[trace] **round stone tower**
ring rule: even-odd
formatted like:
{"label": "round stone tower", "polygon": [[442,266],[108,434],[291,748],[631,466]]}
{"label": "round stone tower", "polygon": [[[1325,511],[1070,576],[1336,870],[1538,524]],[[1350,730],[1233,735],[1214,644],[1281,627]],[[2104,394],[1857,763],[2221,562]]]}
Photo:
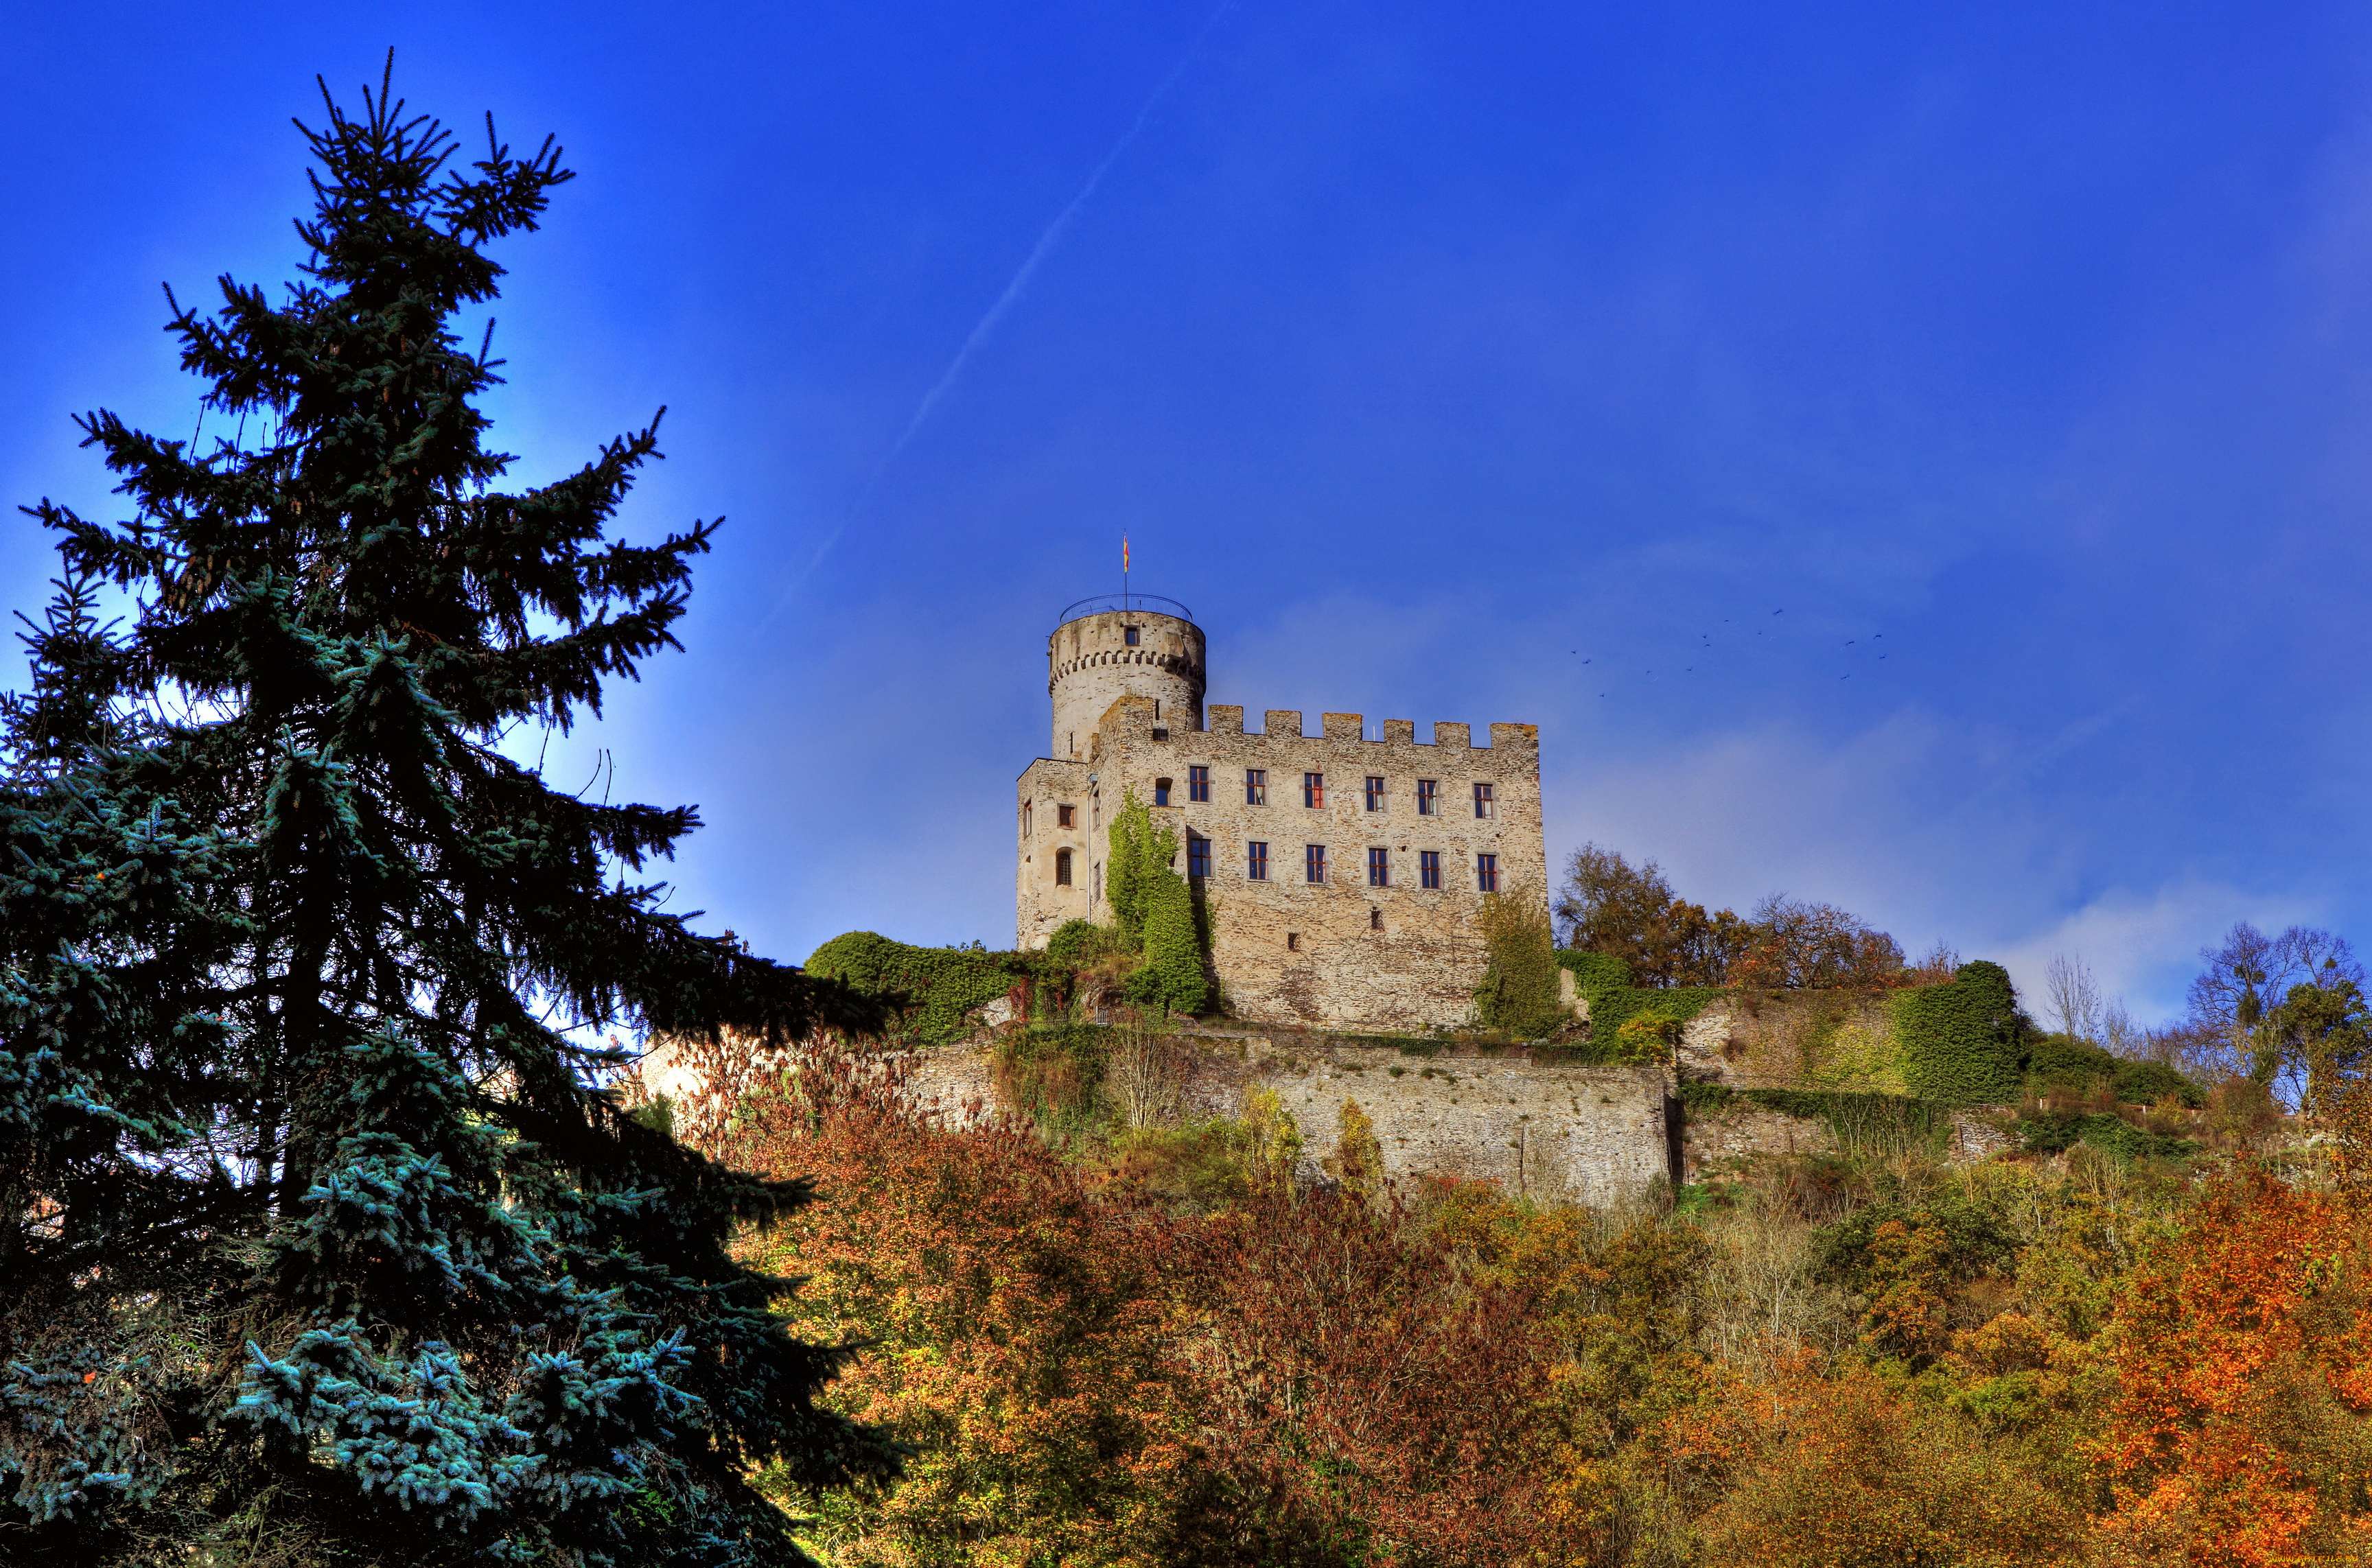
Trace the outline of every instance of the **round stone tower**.
{"label": "round stone tower", "polygon": [[1084,600],[1070,607],[1049,640],[1049,687],[1052,708],[1052,757],[1060,760],[1085,761],[1090,738],[1110,705],[1123,695],[1139,695],[1157,703],[1156,724],[1180,731],[1202,730],[1205,684],[1204,637],[1185,606],[1165,598],[1133,594]]}

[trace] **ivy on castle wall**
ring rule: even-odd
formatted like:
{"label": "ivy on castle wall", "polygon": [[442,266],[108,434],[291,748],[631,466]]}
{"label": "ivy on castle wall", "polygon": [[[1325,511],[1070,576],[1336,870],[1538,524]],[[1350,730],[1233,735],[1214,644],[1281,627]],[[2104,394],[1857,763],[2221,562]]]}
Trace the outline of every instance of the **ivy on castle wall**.
{"label": "ivy on castle wall", "polygon": [[1577,994],[1587,1003],[1593,1041],[1613,1041],[1626,1024],[1636,1018],[1658,1019],[1678,1027],[1695,1017],[1715,1001],[1732,993],[1728,987],[1641,988],[1632,984],[1632,973],[1623,960],[1610,954],[1560,948],[1554,956],[1558,965],[1574,972]]}
{"label": "ivy on castle wall", "polygon": [[[1866,1065],[1898,1069],[1909,1097],[1942,1104],[1998,1104],[2017,1101],[2024,1086],[2025,1027],[2008,975],[1999,965],[1982,960],[1962,965],[1952,981],[1941,985],[1908,988],[1893,994],[1885,1039],[1871,1042],[1876,1056],[1888,1059]],[[1587,1001],[1593,1041],[1619,1052],[1622,1041],[1660,1024],[1666,1035],[1736,988],[1695,987],[1655,989],[1634,986],[1629,969],[1618,957],[1563,948],[1556,960],[1575,975],[1576,992]],[[1821,1020],[1823,1028],[1834,1029],[1841,1016]]]}
{"label": "ivy on castle wall", "polygon": [[841,981],[866,996],[890,1001],[904,1010],[904,1033],[923,1044],[947,1044],[967,1035],[973,1027],[967,1014],[1007,993],[1032,974],[1027,960],[1021,954],[987,951],[978,947],[924,947],[901,943],[871,932],[856,931],[831,939],[817,949],[804,967],[812,975]]}
{"label": "ivy on castle wall", "polygon": [[1892,1007],[1897,1052],[1907,1088],[1913,1096],[1949,1104],[1998,1104],[2017,1101],[2023,1088],[2023,1027],[2009,975],[1999,964],[1977,960],[1961,965],[1949,983],[1905,990],[1898,994]]}

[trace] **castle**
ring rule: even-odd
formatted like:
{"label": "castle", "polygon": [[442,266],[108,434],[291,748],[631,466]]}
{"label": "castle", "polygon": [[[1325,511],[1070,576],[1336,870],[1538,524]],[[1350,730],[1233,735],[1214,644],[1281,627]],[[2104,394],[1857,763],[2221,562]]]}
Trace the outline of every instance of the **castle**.
{"label": "castle", "polygon": [[1472,916],[1493,891],[1547,897],[1537,726],[1493,723],[1487,748],[1471,745],[1468,724],[1436,723],[1427,744],[1409,720],[1385,720],[1370,740],[1361,714],[1325,713],[1320,735],[1305,735],[1300,712],[1267,710],[1261,732],[1247,732],[1240,706],[1205,706],[1204,636],[1185,607],[1169,599],[1129,595],[1073,604],[1047,642],[1052,751],[1022,772],[1017,791],[1017,947],[1041,948],[1065,921],[1112,919],[1103,885],[1110,819],[1131,793],[1178,836],[1182,870],[1209,910],[1213,963],[1230,1013],[1250,1022],[1405,1033],[1467,1021],[1486,958]]}

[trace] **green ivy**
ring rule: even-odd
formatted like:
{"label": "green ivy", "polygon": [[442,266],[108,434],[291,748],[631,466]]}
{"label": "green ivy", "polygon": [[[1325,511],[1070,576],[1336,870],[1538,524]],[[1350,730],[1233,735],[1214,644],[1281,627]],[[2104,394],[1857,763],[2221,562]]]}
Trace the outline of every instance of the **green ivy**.
{"label": "green ivy", "polygon": [[1905,1084],[1915,1097],[1951,1104],[1999,1104],[2017,1100],[2022,1089],[2024,1025],[2018,1015],[2015,992],[2006,971],[1995,963],[1978,959],[1960,966],[1951,982],[1899,992],[1893,1004],[1893,1023]]}
{"label": "green ivy", "polygon": [[898,942],[871,932],[857,931],[834,937],[818,948],[804,966],[809,974],[843,981],[863,995],[892,1001],[903,1010],[903,1032],[912,1040],[933,1045],[950,1043],[971,1031],[968,1013],[1003,995],[1032,974],[1024,955],[987,951],[979,947],[922,947]]}
{"label": "green ivy", "polygon": [[1733,993],[1729,987],[1640,988],[1633,985],[1630,969],[1621,958],[1607,954],[1572,949],[1559,949],[1555,956],[1558,965],[1575,973],[1576,993],[1587,1002],[1593,1040],[1611,1041],[1623,1024],[1641,1016],[1685,1024],[1715,1001]]}
{"label": "green ivy", "polygon": [[2153,1105],[2171,1096],[2192,1109],[2204,1104],[2205,1095],[2200,1086],[2166,1063],[2122,1058],[2096,1044],[2054,1032],[2033,1043],[2026,1063],[2029,1089],[2041,1094],[2081,1093],[2099,1084],[2107,1084],[2119,1104]]}
{"label": "green ivy", "polygon": [[2016,1126],[2022,1148],[2030,1153],[2059,1154],[2081,1143],[2125,1165],[2137,1158],[2181,1158],[2195,1153],[2198,1146],[2193,1141],[2149,1133],[2113,1113],[2048,1112],[2020,1116]]}

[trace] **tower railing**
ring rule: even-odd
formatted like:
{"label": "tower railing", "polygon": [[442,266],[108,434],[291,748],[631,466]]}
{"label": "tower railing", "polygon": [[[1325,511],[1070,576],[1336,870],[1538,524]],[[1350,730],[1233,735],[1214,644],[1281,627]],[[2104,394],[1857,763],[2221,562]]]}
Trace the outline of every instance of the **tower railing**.
{"label": "tower railing", "polygon": [[1129,593],[1122,595],[1096,596],[1077,601],[1066,608],[1058,618],[1058,626],[1086,614],[1117,611],[1122,613],[1142,610],[1169,615],[1195,624],[1192,611],[1180,602],[1159,596]]}

